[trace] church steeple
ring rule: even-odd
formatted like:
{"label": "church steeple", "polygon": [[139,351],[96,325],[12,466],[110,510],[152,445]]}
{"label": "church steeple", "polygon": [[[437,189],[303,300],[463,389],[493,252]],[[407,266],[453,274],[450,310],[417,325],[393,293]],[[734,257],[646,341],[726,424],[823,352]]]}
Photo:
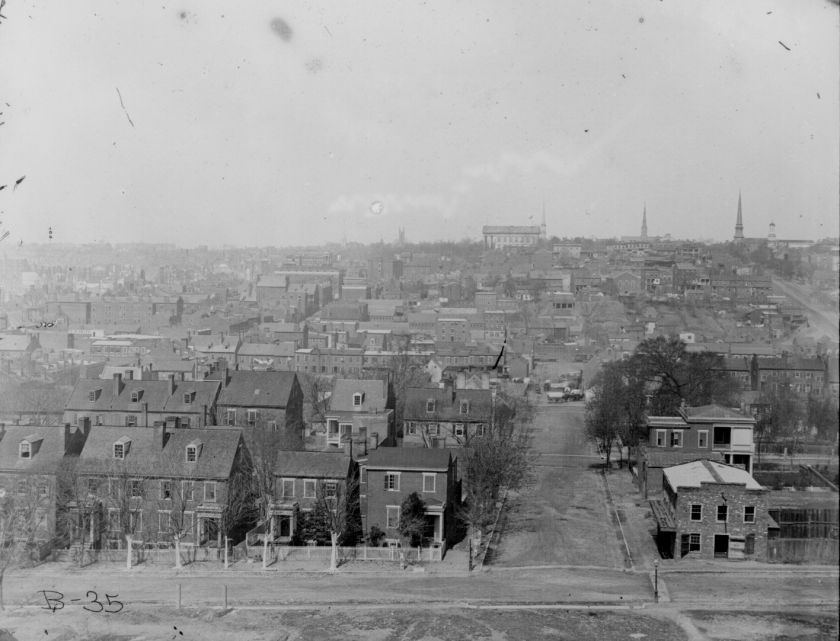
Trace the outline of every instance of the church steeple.
{"label": "church steeple", "polygon": [[734,239],[736,242],[744,240],[743,230],[742,211],[741,193],[739,192],[738,204],[737,211],[737,217],[736,221]]}
{"label": "church steeple", "polygon": [[646,202],[643,208],[643,217],[641,229],[641,238],[645,240],[647,239],[648,235],[647,223],[646,216]]}
{"label": "church steeple", "polygon": [[545,204],[543,201],[542,206],[542,216],[540,228],[540,236],[544,241],[547,237],[546,213],[545,210]]}

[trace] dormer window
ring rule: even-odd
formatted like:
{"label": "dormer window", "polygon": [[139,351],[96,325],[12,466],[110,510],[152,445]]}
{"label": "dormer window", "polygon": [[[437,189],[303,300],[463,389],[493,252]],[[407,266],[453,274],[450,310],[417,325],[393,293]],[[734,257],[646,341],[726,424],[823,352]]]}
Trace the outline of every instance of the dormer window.
{"label": "dormer window", "polygon": [[469,400],[461,400],[460,403],[460,414],[464,415],[469,414],[469,410],[470,406]]}
{"label": "dormer window", "polygon": [[31,459],[31,444],[27,441],[22,441],[19,445],[19,458],[24,459]]}
{"label": "dormer window", "polygon": [[353,394],[353,407],[361,407],[363,402],[364,394],[359,392]]}
{"label": "dormer window", "polygon": [[183,400],[184,404],[191,404],[193,401],[194,396],[195,392],[191,391],[183,394]]}
{"label": "dormer window", "polygon": [[88,399],[91,403],[97,400],[101,392],[101,388],[95,388],[97,389],[90,390],[88,393]]}
{"label": "dormer window", "polygon": [[202,447],[202,443],[198,440],[194,440],[186,446],[186,462],[196,462],[199,456]]}
{"label": "dormer window", "polygon": [[429,413],[433,413],[435,410],[435,400],[433,399],[427,399],[426,406],[426,412]]}
{"label": "dormer window", "polygon": [[127,456],[131,441],[128,437],[122,437],[116,441],[113,446],[113,454],[115,459],[123,459]]}
{"label": "dormer window", "polygon": [[131,402],[135,403],[140,401],[140,398],[141,400],[143,394],[143,390],[137,390],[131,392]]}

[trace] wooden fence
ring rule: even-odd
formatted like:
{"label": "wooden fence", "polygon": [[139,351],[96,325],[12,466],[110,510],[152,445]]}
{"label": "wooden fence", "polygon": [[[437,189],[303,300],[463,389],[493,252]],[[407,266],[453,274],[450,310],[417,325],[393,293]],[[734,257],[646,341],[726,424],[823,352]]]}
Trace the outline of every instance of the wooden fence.
{"label": "wooden fence", "polygon": [[802,539],[777,538],[767,540],[768,561],[772,563],[798,563],[829,564],[836,565],[840,560],[840,542],[836,539]]}
{"label": "wooden fence", "polygon": [[[360,546],[352,547],[338,547],[338,560],[340,564],[352,561],[384,561],[395,562],[403,560],[408,563],[425,562],[441,562],[445,551],[445,546],[441,546],[402,548],[393,546],[381,547]],[[319,560],[329,562],[331,555],[331,546],[291,546],[269,545],[268,562],[299,561]],[[247,546],[247,556],[254,561],[262,561],[263,555],[263,546],[259,545]]]}

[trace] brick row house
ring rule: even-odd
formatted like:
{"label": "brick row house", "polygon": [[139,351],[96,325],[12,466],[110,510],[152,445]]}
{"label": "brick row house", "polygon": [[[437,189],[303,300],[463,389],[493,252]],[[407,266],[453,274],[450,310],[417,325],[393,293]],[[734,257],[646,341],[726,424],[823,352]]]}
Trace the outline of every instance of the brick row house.
{"label": "brick row house", "polygon": [[172,428],[200,428],[215,424],[216,403],[221,385],[218,381],[176,381],[175,375],[170,375],[166,381],[124,379],[121,373],[114,373],[111,381],[96,379],[79,379],[65,406],[63,418],[65,424],[78,425],[139,427],[151,427],[157,424],[164,424]]}
{"label": "brick row house", "polygon": [[644,493],[657,492],[661,486],[662,470],[669,465],[705,459],[718,460],[727,464],[740,466],[751,474],[755,452],[754,438],[755,418],[734,410],[715,405],[681,408],[678,416],[649,416],[647,420],[648,440],[643,445],[641,460],[640,480]]}
{"label": "brick row house", "polygon": [[768,512],[768,492],[745,469],[706,460],[701,460],[665,468],[662,475],[663,498],[650,501],[657,524],[657,540],[660,550],[666,557],[681,558],[688,556],[707,559],[722,558],[766,560],[767,554],[767,541],[770,531],[779,528]]}
{"label": "brick row house", "polygon": [[[86,544],[94,548],[122,549],[128,537],[146,544],[171,544],[177,536],[185,546],[222,546],[224,538],[243,526],[248,510],[247,454],[241,430],[218,428],[171,430],[163,426],[152,428],[100,426],[92,429],[79,456],[77,467],[77,528],[84,528]],[[77,529],[75,539],[81,538]]]}
{"label": "brick row house", "polygon": [[86,433],[71,427],[0,426],[0,501],[4,509],[16,512],[25,518],[18,523],[12,536],[39,543],[48,543],[54,539],[59,529],[56,518],[62,462],[66,456],[78,455],[85,441]]}
{"label": "brick row house", "polygon": [[344,503],[344,508],[350,510],[358,510],[358,497],[355,490],[358,479],[358,467],[351,457],[341,452],[291,451],[278,451],[276,455],[274,468],[275,484],[275,492],[270,509],[271,522],[266,530],[274,533],[274,543],[287,544],[293,540],[298,529],[298,518],[300,514],[312,511],[320,497],[331,498],[341,496],[350,489],[352,494]]}
{"label": "brick row house", "polygon": [[407,388],[403,420],[403,430],[402,445],[406,447],[462,447],[468,444],[471,438],[483,436],[490,429],[492,422],[505,420],[511,410],[502,400],[496,397],[495,390],[473,389],[458,389],[449,383],[442,387]]}
{"label": "brick row house", "polygon": [[374,379],[365,380],[347,379],[337,379],[329,400],[329,407],[325,413],[326,431],[326,448],[343,448],[345,442],[351,441],[353,453],[362,454],[370,447],[374,448],[395,443],[394,400],[390,384],[382,380]]}
{"label": "brick row house", "polygon": [[294,433],[300,432],[303,425],[303,393],[296,374],[292,372],[242,371],[229,372],[222,370],[223,385],[217,404],[217,416],[218,424],[245,428],[265,425],[275,429],[286,428]]}
{"label": "brick row house", "polygon": [[399,529],[400,509],[403,502],[410,494],[416,492],[424,503],[427,525],[424,539],[435,545],[451,545],[456,534],[455,516],[460,506],[460,484],[457,479],[456,460],[451,451],[443,449],[395,448],[381,448],[370,452],[360,460],[360,501],[363,531],[368,534],[372,526],[376,526],[385,533],[386,541],[390,544],[396,544],[400,541]]}

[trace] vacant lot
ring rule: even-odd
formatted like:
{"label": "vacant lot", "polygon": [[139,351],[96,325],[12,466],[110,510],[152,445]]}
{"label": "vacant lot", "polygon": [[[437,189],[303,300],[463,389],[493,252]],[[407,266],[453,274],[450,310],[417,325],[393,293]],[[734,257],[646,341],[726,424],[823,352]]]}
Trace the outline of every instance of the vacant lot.
{"label": "vacant lot", "polygon": [[236,610],[227,612],[206,610],[202,611],[154,610],[129,611],[106,618],[78,611],[71,612],[11,614],[4,618],[4,625],[18,641],[49,639],[53,641],[98,640],[137,641],[155,639],[203,639],[218,641],[310,639],[323,641],[355,639],[368,641],[461,640],[545,639],[577,641],[609,639],[643,639],[651,641],[676,641],[688,638],[676,623],[644,614],[627,611],[550,611],[516,610],[512,611],[443,609],[430,611],[412,608],[396,610],[317,610],[280,612]]}

